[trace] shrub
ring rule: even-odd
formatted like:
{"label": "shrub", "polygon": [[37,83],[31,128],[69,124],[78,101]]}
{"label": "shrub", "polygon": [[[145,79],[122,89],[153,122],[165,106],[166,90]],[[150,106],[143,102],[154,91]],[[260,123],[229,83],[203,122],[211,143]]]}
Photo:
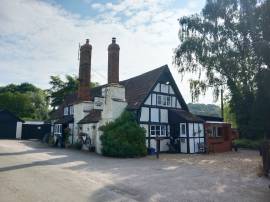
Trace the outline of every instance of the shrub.
{"label": "shrub", "polygon": [[52,146],[55,144],[55,140],[53,135],[51,133],[48,137],[48,144]]}
{"label": "shrub", "polygon": [[103,131],[103,135],[101,135],[102,150],[102,154],[106,156],[117,157],[124,157],[122,158],[131,157],[138,157],[145,156],[147,152],[145,144],[145,130],[139,126],[136,122],[134,117],[132,113],[124,111],[120,117],[113,122],[111,122],[99,128]]}
{"label": "shrub", "polygon": [[240,148],[253,149],[259,149],[261,145],[262,141],[263,140],[259,140],[243,139],[236,139],[238,140],[234,140],[234,144],[238,147]]}

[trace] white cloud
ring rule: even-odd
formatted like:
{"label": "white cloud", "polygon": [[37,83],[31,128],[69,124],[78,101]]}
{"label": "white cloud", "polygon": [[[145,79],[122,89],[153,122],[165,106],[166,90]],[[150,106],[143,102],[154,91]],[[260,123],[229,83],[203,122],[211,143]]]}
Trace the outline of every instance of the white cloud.
{"label": "white cloud", "polygon": [[[202,8],[195,5],[201,0],[192,0],[190,4],[184,8],[167,8],[171,1],[165,0],[123,0],[115,4],[109,3],[102,4],[98,3],[92,3],[91,8],[96,10],[100,13],[96,17],[89,19],[81,18],[77,15],[71,14],[58,5],[44,2],[31,0],[26,1],[22,0],[13,1],[7,0],[1,0],[0,17],[0,68],[2,73],[0,77],[1,84],[14,83],[18,83],[26,81],[31,82],[43,88],[48,88],[49,76],[57,74],[63,75],[68,74],[77,74],[78,70],[78,62],[77,58],[79,42],[84,43],[85,38],[89,38],[93,47],[92,70],[92,79],[101,83],[105,83],[107,75],[107,46],[111,42],[111,38],[115,36],[121,48],[120,57],[120,79],[126,79],[168,63],[174,76],[185,99],[190,102],[189,86],[187,78],[182,81],[180,75],[176,73],[176,69],[172,67],[173,49],[178,45],[178,24],[177,19],[182,16],[198,11]],[[205,98],[200,101],[211,103],[212,99]]]}

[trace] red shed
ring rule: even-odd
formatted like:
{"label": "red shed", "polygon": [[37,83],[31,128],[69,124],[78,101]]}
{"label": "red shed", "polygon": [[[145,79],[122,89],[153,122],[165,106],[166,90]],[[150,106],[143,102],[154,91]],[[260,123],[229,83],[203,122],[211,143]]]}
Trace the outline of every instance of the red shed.
{"label": "red shed", "polygon": [[224,122],[222,118],[216,117],[211,117],[199,116],[205,120],[204,127],[205,131],[205,135],[207,146],[209,150],[209,152],[224,152],[231,151],[232,149],[232,144],[233,140],[238,138],[238,134],[237,130],[232,128],[230,123]]}

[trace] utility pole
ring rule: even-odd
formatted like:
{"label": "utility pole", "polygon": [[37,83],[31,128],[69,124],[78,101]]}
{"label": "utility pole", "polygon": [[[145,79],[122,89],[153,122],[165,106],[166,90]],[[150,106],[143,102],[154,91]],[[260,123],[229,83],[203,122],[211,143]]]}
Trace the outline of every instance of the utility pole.
{"label": "utility pole", "polygon": [[224,120],[224,109],[223,96],[224,91],[222,87],[221,90],[221,116]]}

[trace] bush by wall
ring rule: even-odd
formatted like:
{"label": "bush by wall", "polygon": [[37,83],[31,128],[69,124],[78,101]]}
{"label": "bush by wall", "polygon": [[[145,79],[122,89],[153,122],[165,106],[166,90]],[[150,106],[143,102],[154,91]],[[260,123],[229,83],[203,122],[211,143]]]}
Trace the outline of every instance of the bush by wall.
{"label": "bush by wall", "polygon": [[244,139],[237,139],[233,141],[235,142],[234,143],[237,147],[242,148],[251,149],[255,149],[253,150],[259,149],[262,143],[262,140],[258,140]]}
{"label": "bush by wall", "polygon": [[116,157],[120,157],[124,158],[129,157],[137,157],[146,156],[147,152],[145,144],[145,130],[138,125],[134,118],[133,114],[129,112],[124,111],[120,117],[113,122],[111,122],[99,128],[103,131],[103,135],[101,136],[102,150],[103,155],[107,156]]}

